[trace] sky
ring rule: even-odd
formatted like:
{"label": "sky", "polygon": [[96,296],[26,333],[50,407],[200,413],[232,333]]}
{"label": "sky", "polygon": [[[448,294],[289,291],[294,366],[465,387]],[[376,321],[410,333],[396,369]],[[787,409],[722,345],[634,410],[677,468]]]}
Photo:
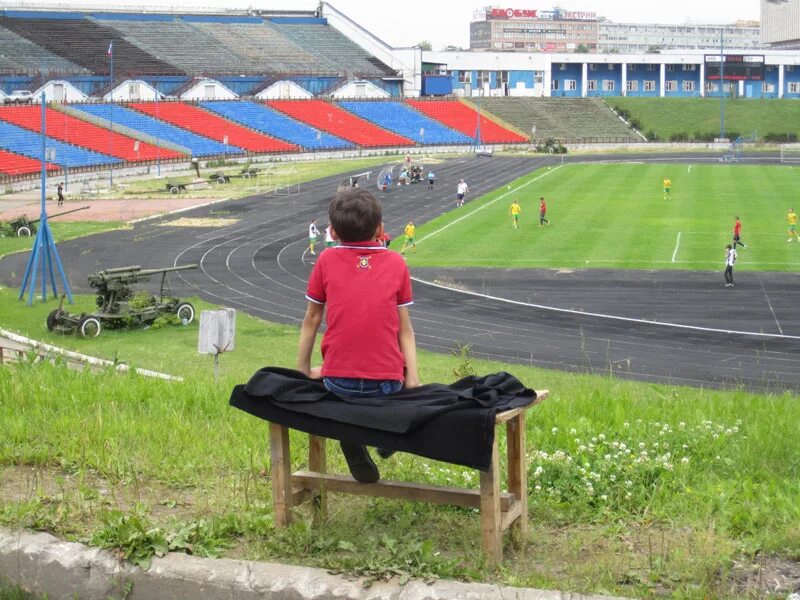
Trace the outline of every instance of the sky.
{"label": "sky", "polygon": [[[476,10],[490,5],[503,8],[550,10],[556,4],[554,0],[509,0],[505,2],[485,2],[465,0],[405,0],[396,3],[377,0],[329,0],[331,5],[392,46],[399,47],[412,46],[424,40],[429,41],[436,51],[448,45],[469,48],[469,24]],[[594,12],[616,22],[709,23],[729,23],[740,19],[759,20],[760,0],[681,0],[665,1],[641,0],[560,0],[557,4],[569,11]],[[162,6],[190,10],[195,7],[315,10],[318,4],[315,0],[160,0],[81,0],[77,3],[66,0],[15,0],[11,2],[0,0],[0,8],[53,4],[62,9],[72,5],[122,8]]]}

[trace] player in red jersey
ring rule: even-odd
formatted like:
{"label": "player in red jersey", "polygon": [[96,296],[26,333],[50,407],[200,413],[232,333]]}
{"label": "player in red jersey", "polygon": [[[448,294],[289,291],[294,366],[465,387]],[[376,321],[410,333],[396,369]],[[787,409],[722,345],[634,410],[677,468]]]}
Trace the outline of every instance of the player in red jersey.
{"label": "player in red jersey", "polygon": [[742,225],[739,216],[735,216],[735,222],[733,232],[732,249],[736,249],[737,244],[741,245],[743,248],[747,248],[747,245],[741,241],[741,233]]}

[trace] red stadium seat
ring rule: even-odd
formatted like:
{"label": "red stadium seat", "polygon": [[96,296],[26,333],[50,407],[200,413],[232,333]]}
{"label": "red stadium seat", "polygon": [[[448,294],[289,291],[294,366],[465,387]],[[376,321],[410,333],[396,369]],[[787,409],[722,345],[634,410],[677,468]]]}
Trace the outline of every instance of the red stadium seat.
{"label": "red stadium seat", "polygon": [[130,104],[130,107],[151,116],[219,142],[224,142],[226,136],[230,145],[253,152],[263,153],[278,152],[291,152],[299,150],[296,145],[263,134],[252,130],[198,107],[180,102],[150,102]]}
{"label": "red stadium seat", "polygon": [[[84,121],[49,108],[46,111],[46,132],[48,137],[130,162],[177,158],[185,156],[180,153],[140,141],[138,147],[138,152],[134,150],[136,139]],[[0,120],[37,132],[41,132],[41,108],[36,106],[0,107]]]}
{"label": "red stadium seat", "polygon": [[[40,171],[40,161],[6,151],[0,149],[0,174],[5,175],[18,175],[36,173]],[[47,163],[47,171],[58,171],[59,166]]]}
{"label": "red stadium seat", "polygon": [[[469,106],[459,101],[431,101],[407,100],[409,105],[426,115],[470,137],[475,137],[477,122],[477,112]],[[510,130],[487,118],[482,114],[480,118],[481,143],[525,143],[530,140]]]}
{"label": "red stadium seat", "polygon": [[340,108],[331,103],[320,100],[275,100],[266,102],[267,105],[317,129],[330,133],[355,144],[364,147],[413,146],[414,141],[386,130],[356,116],[351,113]]}

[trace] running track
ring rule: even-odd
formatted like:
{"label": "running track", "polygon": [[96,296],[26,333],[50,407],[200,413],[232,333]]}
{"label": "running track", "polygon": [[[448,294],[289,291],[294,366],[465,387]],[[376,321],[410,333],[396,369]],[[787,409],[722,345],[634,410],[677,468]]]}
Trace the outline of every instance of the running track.
{"label": "running track", "polygon": [[[642,380],[710,387],[739,387],[770,391],[797,390],[800,383],[800,314],[795,303],[800,294],[800,280],[796,274],[742,273],[732,303],[731,291],[721,286],[719,273],[588,270],[584,271],[449,269],[414,269],[415,304],[411,311],[419,348],[447,353],[459,344],[470,344],[476,357],[582,372],[595,372]],[[313,216],[325,223],[327,205],[343,175],[301,185],[299,194],[244,199],[137,224],[133,230],[107,233],[59,244],[59,250],[75,291],[87,292],[86,275],[101,268],[138,264],[147,268],[173,264],[200,263],[201,269],[172,277],[176,294],[199,296],[271,321],[298,324],[305,311],[304,286],[312,263],[306,251],[307,224]],[[410,215],[421,224],[453,208],[455,184],[462,176],[468,181],[473,199],[545,164],[560,165],[561,158],[488,158],[463,157],[433,167],[437,175],[436,190],[429,192],[425,183],[382,194],[387,229],[396,238]],[[221,229],[168,227],[173,218],[207,216],[238,219],[237,223]],[[0,261],[0,279],[18,289],[27,255],[11,255]],[[717,158],[702,156],[636,157],[643,160],[695,163]],[[469,201],[462,210],[466,215],[472,210]]]}

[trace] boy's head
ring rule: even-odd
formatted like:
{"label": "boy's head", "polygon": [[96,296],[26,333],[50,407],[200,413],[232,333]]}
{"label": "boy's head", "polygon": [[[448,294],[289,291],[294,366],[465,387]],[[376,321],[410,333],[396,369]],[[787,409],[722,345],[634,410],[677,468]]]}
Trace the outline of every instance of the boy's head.
{"label": "boy's head", "polygon": [[729,243],[727,246],[726,244],[726,249],[729,250],[733,249],[732,248],[732,247]]}
{"label": "boy's head", "polygon": [[382,211],[380,203],[368,190],[361,188],[356,188],[338,193],[332,201],[329,208],[329,214],[331,225],[339,240],[345,242],[356,242],[373,240],[382,221]]}

